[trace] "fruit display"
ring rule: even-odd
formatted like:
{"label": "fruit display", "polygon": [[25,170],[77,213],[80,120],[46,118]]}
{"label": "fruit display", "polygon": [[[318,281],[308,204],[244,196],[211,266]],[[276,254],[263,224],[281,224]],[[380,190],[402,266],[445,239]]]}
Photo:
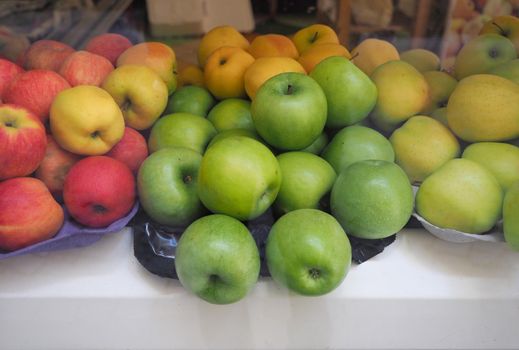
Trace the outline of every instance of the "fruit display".
{"label": "fruit display", "polygon": [[[349,51],[330,26],[314,23],[289,36],[273,33],[247,38],[231,26],[216,27],[203,36],[197,49],[198,65],[188,65],[177,71],[177,53],[161,41],[134,44],[120,34],[103,34],[90,40],[82,51],[49,39],[32,43],[20,65],[0,58],[0,256],[52,240],[61,230],[72,225],[99,232],[124,225],[136,214],[138,205],[148,224],[178,232],[174,271],[184,288],[210,303],[227,304],[242,300],[253,288],[264,267],[276,285],[299,295],[316,296],[330,293],[348,277],[356,242],[377,242],[393,238],[414,216],[440,230],[457,230],[472,237],[485,236],[503,220],[503,237],[512,249],[519,249],[519,72],[516,40],[487,28],[463,46],[456,55],[452,72],[446,72],[437,54],[421,48],[399,52],[390,41],[367,38]],[[252,233],[254,226],[262,228],[262,237]]]}

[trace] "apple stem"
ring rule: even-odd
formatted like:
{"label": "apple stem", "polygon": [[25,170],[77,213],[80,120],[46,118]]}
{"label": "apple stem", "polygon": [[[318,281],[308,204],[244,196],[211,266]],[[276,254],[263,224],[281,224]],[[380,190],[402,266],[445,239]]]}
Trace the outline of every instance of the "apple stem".
{"label": "apple stem", "polygon": [[10,122],[6,122],[5,125],[7,127],[14,127],[14,123]]}
{"label": "apple stem", "polygon": [[222,58],[219,62],[220,65],[224,65],[227,61],[226,59]]}
{"label": "apple stem", "polygon": [[501,35],[506,36],[507,36],[508,33],[500,26],[497,23],[493,22],[491,23],[496,26],[501,32]]}
{"label": "apple stem", "polygon": [[356,52],[350,59],[350,61],[354,59],[359,56],[359,52]]}
{"label": "apple stem", "polygon": [[317,39],[318,34],[317,30],[310,39],[311,44],[312,43],[315,42],[316,38]]}
{"label": "apple stem", "polygon": [[286,96],[287,95],[291,95],[293,92],[293,87],[290,83],[287,88]]}

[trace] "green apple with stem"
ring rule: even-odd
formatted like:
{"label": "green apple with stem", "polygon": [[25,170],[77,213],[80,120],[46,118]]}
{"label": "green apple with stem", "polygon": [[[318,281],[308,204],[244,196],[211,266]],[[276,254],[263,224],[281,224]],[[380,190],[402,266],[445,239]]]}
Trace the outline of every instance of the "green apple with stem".
{"label": "green apple with stem", "polygon": [[168,147],[153,153],[144,161],[139,169],[137,180],[139,199],[144,211],[154,220],[162,224],[174,226],[185,226],[206,212],[198,196],[198,172],[202,158],[201,154],[191,149],[180,147]]}
{"label": "green apple with stem", "polygon": [[282,183],[278,195],[274,204],[274,208],[279,212],[283,214],[294,210],[306,208],[320,209],[325,210],[329,208],[329,199],[328,195],[336,179],[336,173],[330,164],[322,158],[312,153],[294,151],[284,153],[277,156],[282,176]]}
{"label": "green apple with stem", "polygon": [[260,258],[258,249],[252,236],[245,225],[239,221],[226,215],[216,214],[200,218],[189,225],[180,238],[176,251],[175,266],[177,274],[182,285],[187,289],[209,303],[218,304],[228,304],[236,302],[244,298],[254,286],[259,277],[260,265]]}
{"label": "green apple with stem", "polygon": [[275,200],[281,184],[281,171],[277,159],[267,147],[260,142],[249,137],[241,136],[231,136],[213,144],[204,154],[200,168],[198,183],[199,195],[202,202],[211,212],[229,215],[241,220],[248,220],[256,218],[265,212]]}
{"label": "green apple with stem", "polygon": [[268,268],[274,281],[299,294],[310,296],[319,296],[330,292],[340,285],[347,275],[351,262],[351,246],[346,234],[341,226],[333,216],[320,210],[312,209],[299,209],[285,214],[275,222],[269,233],[266,244],[266,259]]}
{"label": "green apple with stem", "polygon": [[190,148],[202,154],[210,141],[217,133],[213,125],[205,118],[189,113],[174,113],[162,117],[152,127],[148,141],[148,145],[150,153],[154,152],[160,149],[173,146]]}
{"label": "green apple with stem", "polygon": [[309,75],[318,83],[325,93],[328,107],[326,126],[332,128],[339,128],[355,124],[367,117],[370,112],[374,107],[377,100],[377,90],[375,85],[367,75],[348,59],[344,57],[335,56],[324,59],[316,66]]}
{"label": "green apple with stem", "polygon": [[126,125],[138,130],[143,130],[152,126],[165,110],[168,100],[168,90],[167,86],[157,73],[147,66],[137,65],[124,65],[113,70],[104,80],[101,87],[108,92],[119,106],[123,114]]}
{"label": "green apple with stem", "polygon": [[198,115],[205,118],[216,102],[214,98],[208,90],[202,87],[191,85],[180,88],[175,91],[172,96],[170,96],[166,110],[166,114],[183,112]]}
{"label": "green apple with stem", "polygon": [[251,105],[251,112],[254,125],[259,135],[269,144],[281,150],[299,150],[308,146],[314,142],[322,132],[326,123],[327,105],[326,98],[320,86],[311,78],[305,74],[289,72],[279,74],[269,79],[259,88]]}

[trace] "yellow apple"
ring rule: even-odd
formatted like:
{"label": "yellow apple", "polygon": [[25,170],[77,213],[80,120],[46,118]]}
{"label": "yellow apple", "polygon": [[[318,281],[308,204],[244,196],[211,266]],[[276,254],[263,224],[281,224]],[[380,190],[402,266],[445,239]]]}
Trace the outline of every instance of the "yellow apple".
{"label": "yellow apple", "polygon": [[290,57],[296,59],[299,55],[297,49],[292,41],[287,37],[283,35],[275,34],[267,34],[263,35],[260,35],[254,38],[249,47],[248,51],[252,56],[256,58],[263,57]]}
{"label": "yellow apple", "polygon": [[205,67],[206,60],[214,50],[223,46],[231,46],[246,49],[249,47],[249,41],[233,27],[228,25],[219,26],[212,29],[203,36],[198,48],[198,62],[201,67]]}
{"label": "yellow apple", "polygon": [[350,59],[351,55],[347,49],[347,48],[342,45],[333,43],[326,43],[313,46],[304,51],[298,59],[298,61],[304,68],[309,74],[316,65],[326,58],[333,56],[342,56]]}
{"label": "yellow apple", "polygon": [[320,24],[314,24],[298,30],[293,36],[292,39],[300,55],[307,49],[313,46],[326,43],[330,43],[339,44],[339,40],[337,35],[334,30],[330,27],[326,25]]}
{"label": "yellow apple", "polygon": [[364,40],[356,47],[351,51],[353,63],[367,75],[371,76],[372,72],[379,66],[389,61],[395,60],[399,60],[400,58],[398,51],[392,44],[387,41],[373,38],[369,38]]}
{"label": "yellow apple", "polygon": [[130,64],[137,65],[145,65],[154,70],[166,84],[170,95],[175,91],[177,86],[176,67],[177,65],[175,52],[172,48],[165,44],[158,42],[144,42],[133,46],[124,51],[119,57],[117,61],[117,67]]}
{"label": "yellow apple", "polygon": [[487,22],[484,25],[479,34],[495,33],[507,37],[514,45],[517,51],[518,56],[519,54],[519,18],[509,15],[502,16],[498,16]]}
{"label": "yellow apple", "polygon": [[178,75],[178,89],[184,86],[193,85],[201,87],[205,87],[204,76],[202,69],[198,66],[194,64],[188,64],[179,70]]}
{"label": "yellow apple", "polygon": [[272,77],[281,73],[290,72],[307,73],[300,63],[293,59],[288,57],[263,57],[255,60],[246,71],[244,77],[245,89],[248,96],[253,100],[259,87],[267,80]]}
{"label": "yellow apple", "polygon": [[123,137],[125,125],[123,115],[117,104],[108,92],[96,86],[79,85],[75,87],[61,91],[53,101],[50,112],[50,125],[53,137],[61,147],[73,153],[84,155],[100,155],[109,151]]}
{"label": "yellow apple", "polygon": [[241,48],[225,46],[217,49],[210,55],[206,62],[204,73],[204,78],[207,89],[218,99],[234,98],[245,97],[244,76],[246,70],[255,61],[254,57]]}

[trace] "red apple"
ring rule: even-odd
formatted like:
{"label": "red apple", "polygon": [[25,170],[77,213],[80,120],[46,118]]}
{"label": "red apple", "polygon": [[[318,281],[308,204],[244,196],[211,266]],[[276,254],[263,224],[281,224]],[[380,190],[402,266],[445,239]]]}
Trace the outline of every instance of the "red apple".
{"label": "red apple", "polygon": [[84,85],[89,85],[100,86],[105,77],[115,68],[109,60],[102,56],[85,51],[78,51],[71,54],[63,63],[59,71],[59,73],[69,82],[71,86]]}
{"label": "red apple", "polygon": [[41,69],[52,70],[57,72],[67,57],[75,51],[73,48],[66,44],[52,40],[40,40],[35,42],[30,46],[25,54],[24,61],[24,68],[28,70],[31,69]]}
{"label": "red apple", "polygon": [[85,226],[94,227],[105,227],[127,214],[133,206],[136,199],[135,179],[129,168],[123,163],[115,159],[105,156],[91,156],[82,159],[71,168],[65,179],[63,197],[65,205],[74,219]]}
{"label": "red apple", "polygon": [[47,144],[44,158],[43,159],[35,173],[35,176],[42,181],[43,181],[51,193],[58,201],[62,201],[62,196],[64,180],[70,169],[73,165],[81,159],[81,156],[69,152],[60,147],[51,135],[47,134]]}
{"label": "red apple", "polygon": [[45,128],[39,119],[29,111],[19,106],[5,104],[0,106],[0,180],[7,179],[13,177],[26,176],[34,172],[44,158],[46,145]]}
{"label": "red apple", "polygon": [[139,167],[149,154],[146,139],[139,132],[129,127],[125,127],[123,138],[107,153],[105,155],[118,160],[126,164],[134,174],[137,174]]}
{"label": "red apple", "polygon": [[3,97],[5,103],[15,104],[26,108],[32,112],[44,123],[48,118],[51,105],[56,95],[60,92],[70,87],[68,82],[56,72],[48,70],[38,70],[26,71],[16,77],[5,91]]}
{"label": "red apple", "polygon": [[100,55],[106,58],[115,66],[118,58],[122,52],[134,45],[124,36],[119,34],[113,33],[103,33],[105,34],[98,35],[89,40],[85,47],[85,50],[95,54]]}
{"label": "red apple", "polygon": [[43,182],[38,179],[27,177],[17,177],[0,182],[0,249],[11,251],[23,248],[28,246],[51,238],[58,232],[62,225],[64,220],[64,215],[62,207],[58,204],[52,196]]}
{"label": "red apple", "polygon": [[3,94],[7,87],[16,76],[20,74],[25,71],[21,67],[14,63],[6,59],[0,58],[0,101],[1,103]]}

